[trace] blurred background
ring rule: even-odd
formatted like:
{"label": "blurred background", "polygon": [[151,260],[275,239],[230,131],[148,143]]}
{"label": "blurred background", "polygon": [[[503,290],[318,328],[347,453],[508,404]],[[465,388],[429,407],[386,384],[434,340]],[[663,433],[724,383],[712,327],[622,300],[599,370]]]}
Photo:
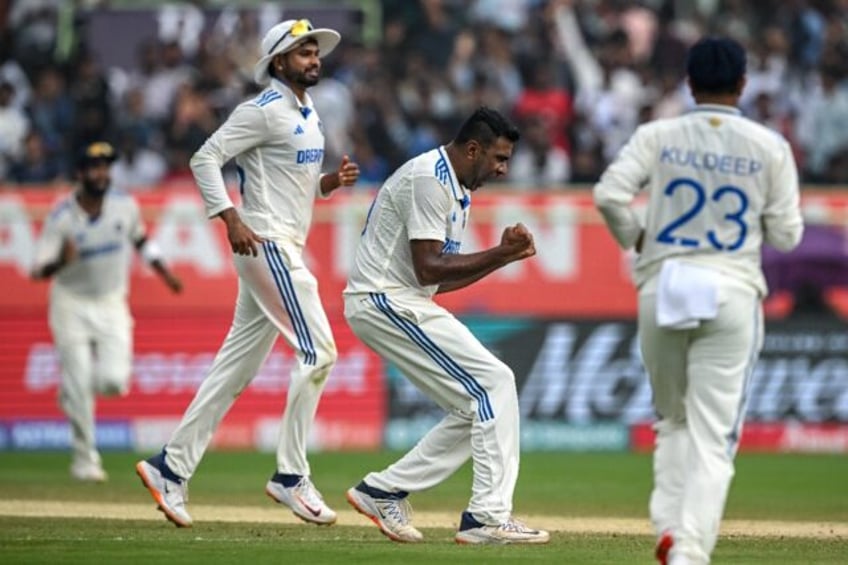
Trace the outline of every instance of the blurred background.
{"label": "blurred background", "polygon": [[[155,450],[163,444],[192,397],[229,326],[237,284],[228,246],[218,223],[206,220],[187,160],[239,102],[259,91],[250,78],[264,31],[282,19],[302,18],[342,32],[343,44],[324,60],[323,80],[309,91],[325,126],[327,171],[348,153],[363,169],[359,184],[317,204],[308,254],[339,344],[340,357],[322,400],[312,444],[314,450],[406,448],[441,416],[438,409],[353,337],[342,316],[341,292],[367,208],[379,183],[405,159],[450,140],[463,117],[481,103],[497,108],[519,123],[523,134],[506,179],[476,194],[467,250],[493,245],[506,224],[521,220],[536,234],[538,257],[495,273],[474,287],[439,298],[515,371],[519,386],[525,450],[647,450],[652,447],[650,392],[638,355],[635,292],[630,279],[631,256],[617,249],[591,205],[590,186],[640,123],[681,114],[694,104],[683,81],[686,49],[708,32],[734,36],[748,48],[748,82],[740,104],[745,115],[782,133],[792,146],[801,172],[807,231],[799,250],[786,256],[764,250],[763,262],[772,292],[766,303],[768,326],[764,352],[751,381],[743,450],[848,452],[848,0],[323,0],[264,3],[255,1],[0,0],[0,449],[61,449],[68,446],[68,430],[54,399],[61,374],[46,323],[47,286],[27,279],[35,240],[51,204],[73,187],[72,154],[91,140],[110,139],[121,152],[112,172],[115,188],[136,194],[151,233],[186,284],[184,295],[174,298],[140,261],[133,265],[131,302],[136,321],[133,387],[126,398],[99,401],[98,441],[103,448]],[[292,356],[281,342],[224,422],[214,440],[215,448],[274,448]]]}

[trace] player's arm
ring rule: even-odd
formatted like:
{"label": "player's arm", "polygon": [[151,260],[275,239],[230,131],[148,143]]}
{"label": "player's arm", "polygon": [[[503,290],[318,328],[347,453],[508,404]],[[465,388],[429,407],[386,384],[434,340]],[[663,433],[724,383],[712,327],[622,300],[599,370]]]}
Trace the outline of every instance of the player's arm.
{"label": "player's arm", "polygon": [[341,164],[336,172],[323,174],[320,177],[320,188],[322,196],[326,196],[338,188],[345,186],[352,186],[358,180],[360,172],[358,164],[351,161],[348,155],[344,155]]}
{"label": "player's arm", "polygon": [[498,246],[483,251],[467,254],[449,254],[442,251],[444,242],[431,240],[414,240],[410,242],[414,271],[419,282],[423,285],[439,284],[438,293],[450,292],[470,285],[507,264],[533,256],[536,252],[532,235],[521,223],[505,229]]}
{"label": "player's arm", "polygon": [[221,169],[225,163],[237,155],[263,143],[269,138],[270,130],[265,113],[261,107],[251,103],[245,103],[238,106],[223,125],[212,134],[190,160],[190,165],[196,183],[203,198],[208,218],[219,217],[226,224],[228,238],[234,253],[257,256],[256,244],[263,240],[241,221],[227,192]]}
{"label": "player's arm", "polygon": [[44,262],[37,262],[31,271],[30,275],[33,280],[41,280],[48,279],[58,272],[67,265],[75,261],[78,256],[78,252],[76,247],[70,239],[62,240],[60,252],[55,259]]}
{"label": "player's arm", "polygon": [[634,248],[640,252],[644,236],[642,223],[631,205],[636,195],[648,179],[650,174],[648,145],[650,136],[641,127],[620,152],[618,156],[609,166],[593,189],[594,202],[613,236],[623,249]]}
{"label": "player's arm", "polygon": [[136,249],[142,257],[150,266],[162,279],[172,292],[179,293],[182,291],[183,287],[182,281],[166,266],[162,258],[161,250],[157,243],[144,236],[134,242]]}
{"label": "player's arm", "polygon": [[64,211],[68,208],[63,204],[52,212],[46,219],[35,247],[35,255],[30,275],[33,280],[41,280],[48,279],[78,258],[78,249],[64,227]]}
{"label": "player's arm", "polygon": [[800,208],[799,186],[797,168],[788,143],[784,141],[781,153],[772,166],[767,201],[763,210],[762,225],[765,241],[777,249],[783,251],[790,251],[799,244],[803,233],[803,220]]}

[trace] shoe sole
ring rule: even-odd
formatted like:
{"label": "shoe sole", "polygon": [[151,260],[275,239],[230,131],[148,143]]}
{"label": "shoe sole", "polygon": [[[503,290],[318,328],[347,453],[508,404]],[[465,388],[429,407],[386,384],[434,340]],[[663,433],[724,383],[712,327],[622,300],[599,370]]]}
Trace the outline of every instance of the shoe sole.
{"label": "shoe sole", "polygon": [[454,537],[456,544],[465,545],[514,545],[518,544],[531,545],[540,545],[549,543],[550,538],[529,539],[521,540],[514,540],[499,538],[462,538],[458,536]]}
{"label": "shoe sole", "polygon": [[142,462],[140,462],[135,465],[136,472],[142,483],[148,490],[158,506],[158,510],[162,512],[169,521],[173,523],[176,527],[187,528],[193,527],[191,522],[186,522],[167,509],[162,496],[160,492],[152,486],[152,482],[148,478]]}
{"label": "shoe sole", "polygon": [[385,527],[379,517],[370,512],[359,504],[353,495],[348,491],[346,494],[346,498],[348,502],[356,511],[369,519],[378,527],[380,532],[394,542],[403,543],[419,543],[419,541],[404,539],[395,534],[386,528]]}
{"label": "shoe sole", "polygon": [[672,536],[668,534],[663,534],[657,544],[655,550],[655,556],[660,565],[667,565],[669,552],[674,544],[674,540]]}
{"label": "shoe sole", "polygon": [[292,507],[277,498],[270,489],[266,488],[264,493],[276,503],[283,505],[290,509],[296,517],[307,523],[319,526],[331,526],[335,524],[337,520],[336,516],[330,521],[320,521],[311,516],[302,515],[294,510]]}

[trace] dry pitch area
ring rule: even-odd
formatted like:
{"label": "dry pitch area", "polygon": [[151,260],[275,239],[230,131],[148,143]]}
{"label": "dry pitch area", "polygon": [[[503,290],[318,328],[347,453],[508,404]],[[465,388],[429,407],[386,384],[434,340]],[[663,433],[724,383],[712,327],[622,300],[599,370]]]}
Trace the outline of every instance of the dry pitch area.
{"label": "dry pitch area", "polygon": [[[0,500],[0,516],[67,518],[92,518],[138,520],[164,520],[153,504],[96,503],[72,501]],[[848,538],[848,523],[834,522],[810,522],[743,520],[725,520],[722,524],[722,535],[732,537],[776,537],[825,539],[830,538]],[[647,519],[582,517],[578,518],[538,515],[520,517],[530,524],[553,531],[572,533],[603,533],[629,535],[651,535],[651,528]],[[299,523],[294,516],[278,507],[198,505],[191,505],[191,514],[196,522]],[[452,513],[426,512],[415,512],[415,524],[420,527],[455,527],[458,516]],[[362,526],[370,524],[364,517],[351,510],[339,510],[338,526]]]}

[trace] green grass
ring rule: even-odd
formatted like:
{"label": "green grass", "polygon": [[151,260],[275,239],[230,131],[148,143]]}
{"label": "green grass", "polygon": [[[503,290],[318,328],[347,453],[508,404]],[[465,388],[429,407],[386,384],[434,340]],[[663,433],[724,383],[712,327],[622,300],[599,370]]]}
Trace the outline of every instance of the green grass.
{"label": "green grass", "polygon": [[[543,547],[462,547],[451,544],[453,531],[449,527],[423,530],[429,543],[414,546],[391,544],[370,526],[340,526],[320,528],[305,525],[198,522],[192,530],[179,530],[164,521],[149,521],[0,517],[0,562],[5,563],[250,563],[432,563],[440,560],[454,563],[571,563],[650,564],[653,541],[649,536],[554,533],[551,543]],[[651,479],[649,456],[629,454],[524,453],[515,500],[518,515],[541,514],[547,515],[645,518]],[[848,522],[848,458],[842,456],[741,454],[737,461],[737,476],[730,494],[726,517],[730,518]],[[68,479],[68,455],[60,453],[3,453],[0,457],[0,499],[121,502],[131,504],[150,502],[133,471],[136,454],[107,453],[103,459],[112,479],[104,485],[79,485]],[[274,467],[273,454],[210,452],[191,481],[191,504],[269,505],[261,489]],[[750,564],[848,563],[848,540],[730,537],[721,537],[714,556],[715,563]],[[313,476],[331,506],[347,508],[342,493],[369,471],[381,468],[398,457],[396,453],[329,453],[311,455]],[[470,468],[466,466],[446,483],[412,498],[416,510],[461,512],[470,490]]]}

